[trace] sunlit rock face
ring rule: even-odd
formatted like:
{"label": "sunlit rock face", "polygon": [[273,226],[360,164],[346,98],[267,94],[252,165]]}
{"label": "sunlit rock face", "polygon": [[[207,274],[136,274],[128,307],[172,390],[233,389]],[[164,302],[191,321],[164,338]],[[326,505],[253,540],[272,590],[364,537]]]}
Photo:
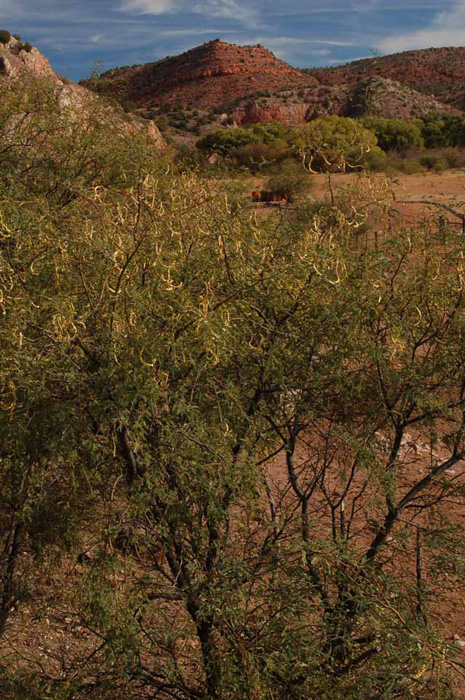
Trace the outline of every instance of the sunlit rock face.
{"label": "sunlit rock face", "polygon": [[149,137],[157,146],[164,147],[165,143],[161,133],[153,122],[142,122],[133,117],[126,115],[122,116],[110,107],[99,104],[96,95],[83,87],[59,75],[52,70],[49,60],[35,47],[30,46],[12,36],[7,43],[0,43],[0,77],[4,80],[19,80],[23,77],[31,76],[47,80],[54,86],[60,107],[80,115],[87,110],[100,109],[104,119],[117,119],[121,126],[122,132],[133,133],[139,131],[145,131]]}

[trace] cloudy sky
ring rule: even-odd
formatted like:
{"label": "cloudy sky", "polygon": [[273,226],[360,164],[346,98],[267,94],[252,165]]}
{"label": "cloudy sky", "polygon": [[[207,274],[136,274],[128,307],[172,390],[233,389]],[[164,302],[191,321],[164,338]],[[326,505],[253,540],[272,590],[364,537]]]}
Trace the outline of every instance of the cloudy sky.
{"label": "cloudy sky", "polygon": [[465,45],[465,0],[151,0],[0,0],[0,28],[5,28],[38,46],[50,59],[55,70],[74,79],[88,76],[97,60],[106,67],[143,63],[181,52],[215,38],[239,44],[263,43],[281,58],[298,67],[336,64],[375,54],[438,46],[452,46]]}

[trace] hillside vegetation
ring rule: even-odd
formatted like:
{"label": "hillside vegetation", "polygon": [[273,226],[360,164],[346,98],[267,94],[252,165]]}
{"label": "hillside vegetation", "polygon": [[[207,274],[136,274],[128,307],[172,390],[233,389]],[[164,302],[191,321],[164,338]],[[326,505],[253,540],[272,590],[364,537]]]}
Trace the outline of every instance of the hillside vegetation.
{"label": "hillside vegetation", "polygon": [[294,126],[321,116],[334,115],[349,117],[377,116],[407,119],[422,118],[431,113],[461,114],[463,106],[463,48],[417,51],[359,61],[339,67],[304,70],[295,69],[276,57],[263,46],[239,46],[216,40],[190,50],[178,56],[171,56],[153,63],[115,68],[81,83],[90,89],[117,99],[128,109],[163,119],[169,113],[172,122],[188,124],[200,128],[211,122],[245,124],[276,120]]}

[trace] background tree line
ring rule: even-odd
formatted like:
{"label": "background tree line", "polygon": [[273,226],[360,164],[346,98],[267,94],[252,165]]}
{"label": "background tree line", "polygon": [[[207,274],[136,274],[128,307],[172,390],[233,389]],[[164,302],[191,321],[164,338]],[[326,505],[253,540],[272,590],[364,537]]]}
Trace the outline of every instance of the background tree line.
{"label": "background tree line", "polygon": [[[253,172],[272,170],[278,170],[284,165],[289,169],[296,156],[296,147],[303,138],[315,143],[316,160],[313,165],[317,172],[340,171],[342,165],[333,160],[330,152],[325,162],[324,153],[331,150],[331,142],[335,140],[339,143],[347,141],[348,161],[353,160],[354,153],[350,153],[350,138],[356,143],[364,129],[364,140],[371,141],[371,147],[358,162],[359,166],[375,171],[400,172],[410,173],[431,170],[438,172],[449,168],[462,167],[465,163],[463,150],[465,145],[465,122],[462,117],[453,115],[432,115],[419,119],[407,120],[378,117],[365,117],[359,120],[335,116],[321,117],[299,127],[291,127],[275,122],[239,127],[213,130],[197,141],[197,148],[202,152],[220,154],[231,167],[247,168]],[[326,142],[327,148],[321,148]]]}

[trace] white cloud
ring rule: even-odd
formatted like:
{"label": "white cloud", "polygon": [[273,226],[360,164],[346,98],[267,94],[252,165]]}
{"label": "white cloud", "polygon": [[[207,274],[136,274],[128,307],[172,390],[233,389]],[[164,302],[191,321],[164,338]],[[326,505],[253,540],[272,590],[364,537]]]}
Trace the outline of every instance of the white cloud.
{"label": "white cloud", "polygon": [[172,0],[124,0],[120,6],[121,10],[129,12],[139,12],[142,14],[162,14],[171,10],[174,9],[174,4]]}
{"label": "white cloud", "polygon": [[465,45],[465,0],[461,0],[455,3],[455,7],[447,11],[444,11],[437,15],[429,27],[396,36],[390,36],[385,38],[378,42],[377,47],[384,53],[400,52],[400,51],[435,47],[454,46],[461,46]]}
{"label": "white cloud", "polygon": [[197,0],[193,2],[190,0],[122,0],[119,9],[128,12],[138,12],[142,14],[151,14],[158,15],[170,12],[174,12],[179,13],[188,11],[213,18],[217,18],[237,21],[250,28],[258,26],[260,13],[248,2],[244,0]]}
{"label": "white cloud", "polygon": [[206,35],[214,35],[218,37],[229,34],[234,34],[236,30],[226,30],[222,28],[207,28],[203,29],[195,28],[189,28],[187,29],[172,29],[160,30],[157,35],[159,38],[173,38]]}
{"label": "white cloud", "polygon": [[314,45],[345,47],[350,47],[354,45],[350,42],[320,39],[314,39],[310,37],[304,38],[299,38],[287,36],[257,36],[246,40],[238,40],[238,43],[263,44],[268,48],[273,49],[275,48],[286,47],[308,46],[310,49],[312,45]]}

